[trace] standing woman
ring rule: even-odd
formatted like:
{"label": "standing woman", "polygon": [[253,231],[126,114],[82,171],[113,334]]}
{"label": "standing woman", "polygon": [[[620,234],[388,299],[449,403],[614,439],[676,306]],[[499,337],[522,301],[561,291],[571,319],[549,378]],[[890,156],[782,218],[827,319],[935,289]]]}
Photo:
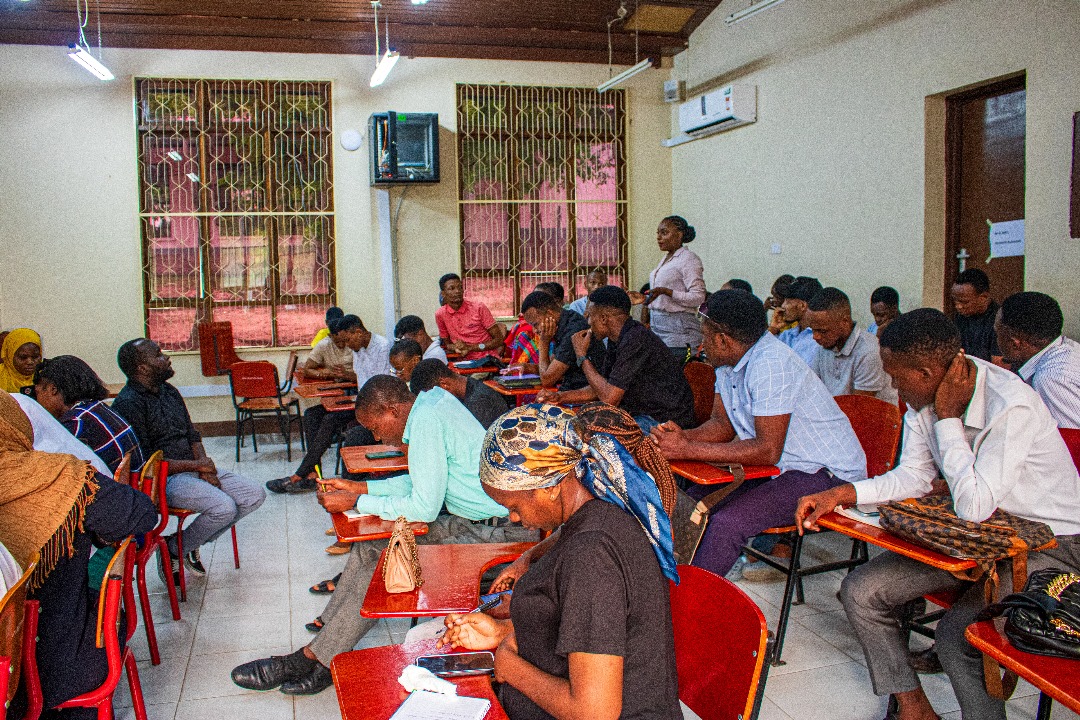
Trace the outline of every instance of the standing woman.
{"label": "standing woman", "polygon": [[677,356],[684,360],[702,343],[702,335],[697,313],[699,307],[707,299],[701,259],[684,245],[695,239],[696,231],[681,216],[669,216],[661,221],[657,230],[657,241],[660,249],[667,253],[650,275],[650,290],[647,297],[651,328]]}
{"label": "standing woman", "polygon": [[35,331],[25,328],[18,328],[7,334],[0,349],[0,389],[12,393],[17,393],[24,387],[33,385],[33,372],[42,356],[40,336]]}

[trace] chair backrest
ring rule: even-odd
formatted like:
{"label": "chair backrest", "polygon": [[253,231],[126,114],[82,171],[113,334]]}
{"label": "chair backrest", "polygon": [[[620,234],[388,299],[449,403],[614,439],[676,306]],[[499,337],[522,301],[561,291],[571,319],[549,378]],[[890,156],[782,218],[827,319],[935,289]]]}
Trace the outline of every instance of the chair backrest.
{"label": "chair backrest", "polygon": [[1076,466],[1080,471],[1080,429],[1059,428],[1059,431],[1062,436]]}
{"label": "chair backrest", "polygon": [[[117,631],[120,605],[125,593],[125,586],[130,586],[130,581],[135,553],[129,549],[132,538],[128,537],[120,544],[106,569],[105,576],[100,589],[96,630],[96,647],[105,649],[108,663],[108,674],[103,684],[95,691],[91,691],[94,695],[107,696],[112,694],[118,684],[123,668],[119,638]],[[135,608],[128,605],[127,610],[128,615],[134,612]],[[126,636],[129,640],[131,632],[126,632]]]}
{"label": "chair backrest", "polygon": [[211,377],[225,374],[233,363],[241,361],[235,351],[231,322],[198,323],[198,334],[202,372],[204,376]]}
{"label": "chair backrest", "polygon": [[693,393],[694,411],[698,424],[704,423],[711,417],[714,401],[716,377],[714,368],[708,364],[697,361],[691,361],[684,365],[683,371]]}
{"label": "chair backrest", "polygon": [[867,477],[874,477],[891,470],[896,461],[902,425],[902,416],[897,406],[874,397],[862,395],[844,395],[835,397],[835,401],[848,418],[866,456],[867,464]]}
{"label": "chair backrest", "polygon": [[280,392],[276,367],[273,363],[265,361],[258,361],[252,362],[242,361],[234,364],[229,371],[231,388],[234,402],[239,398],[278,398]]}
{"label": "chair backrest", "polygon": [[168,462],[163,459],[163,452],[159,450],[154,452],[144,464],[142,470],[132,477],[136,488],[150,497],[159,513],[159,522],[155,529],[148,534],[147,541],[163,532],[169,521],[169,513],[166,495],[166,485],[168,474]]}
{"label": "chair backrest", "polygon": [[733,583],[706,570],[692,566],[679,565],[680,585],[671,584],[671,601],[680,699],[703,720],[751,718],[765,657],[768,633],[765,618],[755,603]]}
{"label": "chair backrest", "polygon": [[114,472],[114,481],[120,483],[129,484],[131,475],[131,450],[123,455],[122,459]]}
{"label": "chair backrest", "polygon": [[22,655],[22,646],[24,638],[23,627],[26,604],[26,583],[37,567],[39,556],[35,552],[19,579],[6,593],[0,601],[0,661],[6,661],[7,667],[0,667],[4,672],[0,680],[0,684],[4,684],[3,700],[8,703],[14,696],[18,687]]}

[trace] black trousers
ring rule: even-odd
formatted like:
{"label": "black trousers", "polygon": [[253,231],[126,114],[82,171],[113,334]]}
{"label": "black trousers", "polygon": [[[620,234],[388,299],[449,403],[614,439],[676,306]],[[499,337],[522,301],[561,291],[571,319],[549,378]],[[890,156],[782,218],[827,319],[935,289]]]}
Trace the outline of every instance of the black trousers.
{"label": "black trousers", "polygon": [[[307,409],[304,414],[304,428],[306,437],[307,451],[295,474],[303,479],[314,472],[315,466],[320,463],[324,454],[332,445],[337,434],[350,426],[362,427],[355,420],[354,413],[346,411],[329,412],[320,404]],[[366,444],[374,444],[373,436],[371,442]]]}

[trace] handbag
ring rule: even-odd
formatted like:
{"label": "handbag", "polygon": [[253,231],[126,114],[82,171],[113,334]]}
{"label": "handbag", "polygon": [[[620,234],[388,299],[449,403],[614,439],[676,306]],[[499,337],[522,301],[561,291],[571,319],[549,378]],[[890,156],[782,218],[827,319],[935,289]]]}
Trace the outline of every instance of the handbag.
{"label": "handbag", "polygon": [[978,621],[987,620],[1005,614],[1004,633],[1017,649],[1035,654],[1080,660],[1080,574],[1054,568],[1036,571],[1031,574],[1022,592],[1011,594],[984,609],[977,617]]}
{"label": "handbag", "polygon": [[717,465],[732,474],[734,479],[718,490],[696,501],[683,490],[678,489],[675,506],[671,516],[671,521],[674,544],[674,556],[678,564],[690,564],[699,546],[708,523],[711,510],[745,482],[745,472],[742,464]]}
{"label": "handbag", "polygon": [[423,581],[415,538],[409,523],[403,515],[396,520],[385,554],[382,576],[387,593],[400,593],[409,592],[421,586]]}

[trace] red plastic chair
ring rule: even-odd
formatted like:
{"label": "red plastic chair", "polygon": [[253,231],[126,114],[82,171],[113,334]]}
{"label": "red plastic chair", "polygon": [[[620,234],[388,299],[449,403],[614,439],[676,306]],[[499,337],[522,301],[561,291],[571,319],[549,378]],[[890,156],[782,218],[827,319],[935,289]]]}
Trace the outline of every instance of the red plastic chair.
{"label": "red plastic chair", "polygon": [[100,687],[59,704],[56,709],[82,708],[96,708],[98,720],[111,720],[113,716],[112,700],[122,671],[126,669],[134,712],[137,720],[147,720],[146,708],[142,692],[136,660],[128,643],[121,651],[117,632],[120,604],[122,597],[128,604],[126,635],[129,640],[134,631],[133,595],[131,591],[131,579],[135,561],[135,554],[128,551],[131,537],[121,544],[107,568],[105,580],[100,591],[96,640],[97,647],[105,649],[108,661],[108,675]]}
{"label": "red plastic chair", "polygon": [[229,370],[232,399],[236,414],[236,461],[240,462],[240,450],[243,444],[243,429],[245,424],[250,423],[254,450],[257,454],[256,417],[275,415],[287,448],[287,458],[291,462],[291,424],[295,422],[299,426],[302,449],[305,447],[303,424],[298,397],[290,392],[283,392],[279,383],[276,365],[269,362],[235,362]]}
{"label": "red plastic chair", "polygon": [[[168,507],[169,515],[176,517],[178,521],[176,535],[177,549],[179,558],[180,600],[186,603],[186,576],[184,560],[183,535],[183,526],[187,518],[198,513],[180,508]],[[240,569],[240,561],[236,530],[235,525],[230,528],[233,549],[234,565],[236,569]]]}
{"label": "red plastic chair", "polygon": [[1076,466],[1080,471],[1080,429],[1076,429],[1060,428],[1059,431],[1062,436]]}
{"label": "red plastic chair", "polygon": [[753,600],[731,582],[704,569],[683,565],[678,567],[680,585],[671,584],[671,605],[680,700],[704,720],[725,720],[754,717],[764,687],[763,670],[765,664],[768,634],[765,618]]}
{"label": "red plastic chair", "polygon": [[226,374],[233,364],[241,361],[235,351],[231,322],[204,322],[197,325],[202,372],[205,377],[212,377]]}
{"label": "red plastic chair", "polygon": [[[35,552],[20,578],[6,593],[0,601],[0,696],[3,700],[3,704],[0,708],[0,720],[5,720],[7,708],[16,693],[19,684],[25,638],[26,610],[26,583],[38,565],[38,554]],[[33,633],[36,637],[36,621]]]}
{"label": "red plastic chair", "polygon": [[866,456],[867,462],[867,477],[876,477],[892,469],[897,458],[902,425],[902,415],[898,406],[870,396],[860,395],[842,395],[834,398],[840,408],[848,418]]}
{"label": "red plastic chair", "polygon": [[702,362],[692,361],[684,364],[683,371],[693,393],[694,412],[696,421],[699,425],[707,421],[711,416],[714,402],[716,375],[714,367]]}
{"label": "red plastic chair", "polygon": [[[164,491],[168,474],[168,465],[159,449],[146,461],[140,473],[132,475],[132,484],[139,490],[149,496],[158,509],[160,518],[157,526],[145,535],[142,547],[136,552],[135,577],[151,661],[153,665],[161,664],[146,580],[146,569],[154,554],[158,553],[158,562],[168,567],[169,552],[162,534],[169,522],[169,512]],[[181,620],[176,587],[172,572],[168,570],[164,572],[171,607],[173,620]]]}

